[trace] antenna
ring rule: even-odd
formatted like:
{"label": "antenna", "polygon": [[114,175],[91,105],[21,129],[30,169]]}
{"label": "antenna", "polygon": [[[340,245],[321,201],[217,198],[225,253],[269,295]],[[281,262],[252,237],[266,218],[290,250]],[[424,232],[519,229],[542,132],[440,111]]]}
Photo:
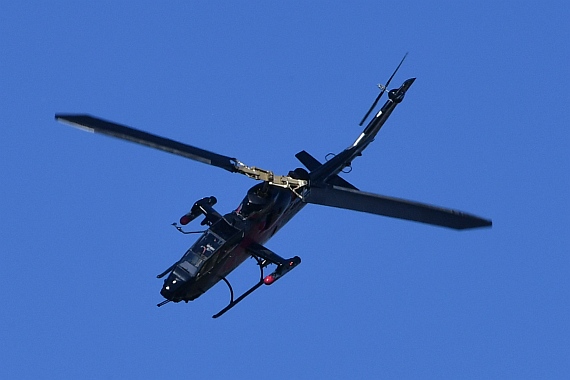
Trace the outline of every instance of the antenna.
{"label": "antenna", "polygon": [[380,94],[379,94],[366,114],[361,121],[359,125],[362,126],[365,121],[376,106],[381,97],[386,90],[396,73],[404,61],[408,54],[409,53],[406,53],[393,73],[386,83],[385,85],[379,84],[378,86],[381,90]]}

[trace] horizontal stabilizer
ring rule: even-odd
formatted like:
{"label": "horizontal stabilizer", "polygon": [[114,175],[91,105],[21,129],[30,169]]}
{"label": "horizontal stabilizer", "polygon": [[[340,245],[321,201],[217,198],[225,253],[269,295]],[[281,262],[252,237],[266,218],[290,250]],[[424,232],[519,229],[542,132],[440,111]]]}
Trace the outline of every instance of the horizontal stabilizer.
{"label": "horizontal stabilizer", "polygon": [[389,197],[336,186],[329,187],[312,187],[304,199],[305,203],[310,203],[353,210],[402,219],[414,221],[461,230],[480,227],[488,227],[492,225],[492,221],[455,210],[438,207],[406,200]]}
{"label": "horizontal stabilizer", "polygon": [[298,152],[295,156],[309,171],[317,170],[316,169],[321,166],[321,163],[315,158],[307,152],[303,150],[303,151]]}
{"label": "horizontal stabilizer", "polygon": [[[294,156],[310,171],[314,171],[322,165],[319,161],[307,152],[303,150]],[[337,175],[332,175],[325,181],[329,184],[351,189],[358,190],[357,188],[341,177]]]}

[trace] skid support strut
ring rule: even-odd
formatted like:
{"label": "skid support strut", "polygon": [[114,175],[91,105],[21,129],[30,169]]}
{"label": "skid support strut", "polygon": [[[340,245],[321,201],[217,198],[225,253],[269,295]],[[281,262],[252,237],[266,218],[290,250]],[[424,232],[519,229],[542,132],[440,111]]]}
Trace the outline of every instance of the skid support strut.
{"label": "skid support strut", "polygon": [[258,283],[257,283],[244,293],[234,300],[234,292],[232,287],[229,281],[224,277],[221,278],[227,285],[230,291],[230,301],[228,305],[219,312],[211,317],[216,319],[228,311],[250,294],[264,284],[264,268],[269,264],[267,260],[263,260],[255,256],[252,257],[257,261],[257,264],[260,268],[260,279]]}

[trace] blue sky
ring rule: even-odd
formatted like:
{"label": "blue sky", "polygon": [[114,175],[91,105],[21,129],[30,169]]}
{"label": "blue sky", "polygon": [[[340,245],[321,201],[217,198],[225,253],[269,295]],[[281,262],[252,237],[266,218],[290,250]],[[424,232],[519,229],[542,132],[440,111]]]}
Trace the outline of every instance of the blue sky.
{"label": "blue sky", "polygon": [[[563,1],[519,2],[380,2],[376,1],[246,2],[112,2],[0,2],[0,172],[2,180],[0,203],[0,322],[0,378],[152,378],[178,375],[194,378],[557,378],[570,377],[569,279],[570,173],[568,118],[570,6]],[[266,245],[283,256],[301,255],[304,263],[272,287],[264,287],[218,321],[209,317],[227,303],[228,291],[222,283],[195,302],[155,308],[162,282],[154,277],[179,258],[194,240],[170,227],[199,198],[216,195],[220,213],[235,208],[253,181],[218,169],[136,145],[75,130],[54,121],[55,112],[88,113],[237,158],[246,163],[284,174],[299,165],[293,155],[304,148],[319,159],[348,147],[361,131],[357,124],[377,94],[376,84],[386,80],[406,52],[410,54],[392,84],[396,86],[411,76],[419,78],[376,139],[345,178],[363,190],[456,208],[493,219],[493,229],[460,232],[310,204]],[[230,276],[237,292],[256,281],[257,269],[251,260]]]}

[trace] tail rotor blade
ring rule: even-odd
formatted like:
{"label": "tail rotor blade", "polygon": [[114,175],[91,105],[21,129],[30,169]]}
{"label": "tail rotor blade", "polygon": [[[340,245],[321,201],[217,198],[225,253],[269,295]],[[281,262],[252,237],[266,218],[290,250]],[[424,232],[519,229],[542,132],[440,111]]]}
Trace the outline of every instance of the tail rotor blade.
{"label": "tail rotor blade", "polygon": [[406,53],[393,73],[387,82],[386,82],[384,90],[388,87],[391,81],[403,63],[408,54],[409,53]]}
{"label": "tail rotor blade", "polygon": [[406,53],[397,67],[391,76],[388,80],[385,85],[381,86],[381,91],[366,114],[358,125],[362,126],[370,114],[376,106],[378,103],[380,99],[388,87],[391,81],[401,66],[408,54],[409,53]]}
{"label": "tail rotor blade", "polygon": [[385,88],[382,89],[382,90],[375,100],[372,105],[363,118],[359,124],[359,126],[362,126],[370,114],[376,106],[381,97],[385,91]]}

